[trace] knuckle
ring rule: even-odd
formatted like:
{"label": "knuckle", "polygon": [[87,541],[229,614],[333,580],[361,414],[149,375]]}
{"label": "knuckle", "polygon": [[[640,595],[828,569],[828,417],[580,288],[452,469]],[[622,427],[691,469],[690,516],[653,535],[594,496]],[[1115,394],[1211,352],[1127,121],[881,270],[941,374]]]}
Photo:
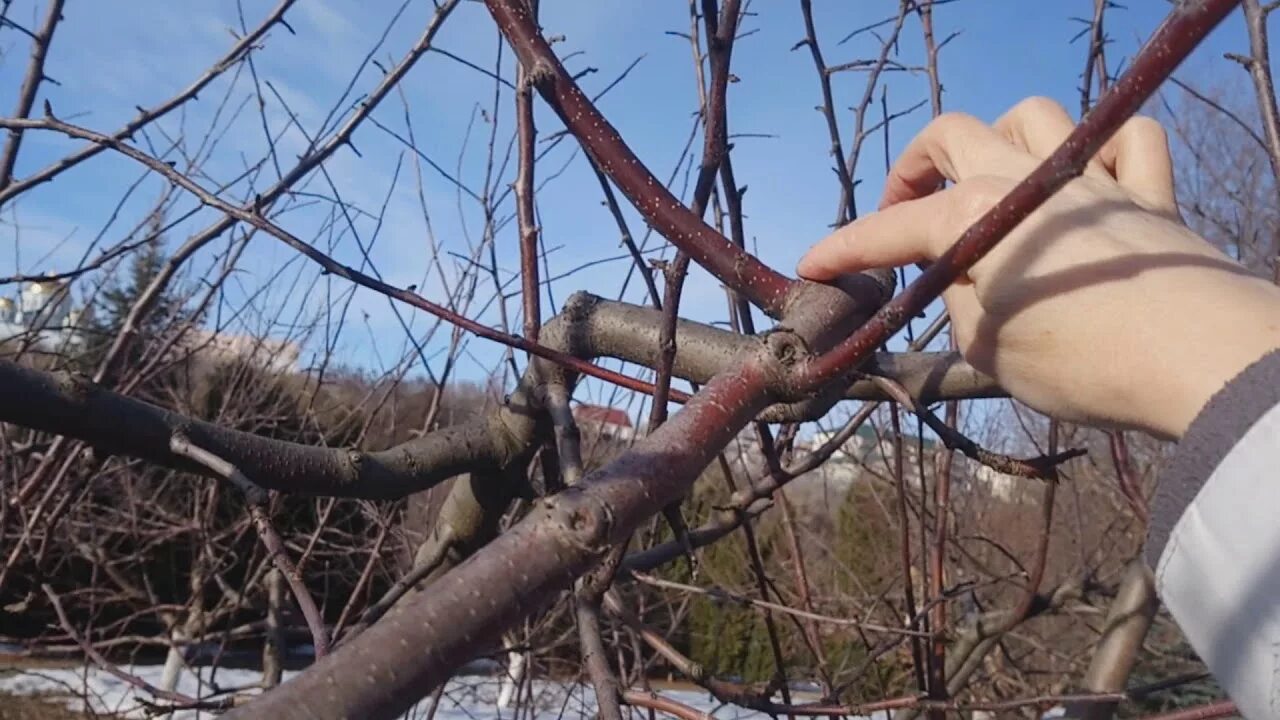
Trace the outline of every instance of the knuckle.
{"label": "knuckle", "polygon": [[930,233],[933,246],[931,250],[936,254],[940,254],[957,238],[960,233],[977,221],[1013,188],[1016,183],[1010,179],[989,175],[979,175],[962,181],[949,190],[947,207],[934,218],[935,225],[934,232]]}
{"label": "knuckle", "polygon": [[1125,124],[1126,129],[1133,134],[1158,141],[1163,144],[1167,144],[1167,132],[1162,123],[1149,116],[1141,115],[1134,115]]}
{"label": "knuckle", "polygon": [[931,123],[933,129],[944,134],[953,131],[972,127],[982,122],[973,115],[957,111],[949,111],[939,115]]}
{"label": "knuckle", "polygon": [[1066,109],[1057,101],[1045,96],[1031,96],[1020,101],[1011,109],[1011,114],[1025,116],[1028,120],[1049,115],[1067,115]]}
{"label": "knuckle", "polygon": [[991,175],[979,175],[965,180],[953,187],[956,204],[954,211],[957,216],[964,219],[967,223],[976,220],[1008,193],[1016,184],[1012,179]]}

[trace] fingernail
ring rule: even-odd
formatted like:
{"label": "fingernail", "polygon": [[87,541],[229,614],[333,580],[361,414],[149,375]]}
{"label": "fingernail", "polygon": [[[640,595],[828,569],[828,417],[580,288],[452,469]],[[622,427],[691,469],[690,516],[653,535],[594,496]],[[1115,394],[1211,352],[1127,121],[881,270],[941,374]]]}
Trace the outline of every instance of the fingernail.
{"label": "fingernail", "polygon": [[808,279],[823,275],[821,266],[817,264],[811,257],[811,252],[803,256],[796,265],[796,272],[798,276]]}

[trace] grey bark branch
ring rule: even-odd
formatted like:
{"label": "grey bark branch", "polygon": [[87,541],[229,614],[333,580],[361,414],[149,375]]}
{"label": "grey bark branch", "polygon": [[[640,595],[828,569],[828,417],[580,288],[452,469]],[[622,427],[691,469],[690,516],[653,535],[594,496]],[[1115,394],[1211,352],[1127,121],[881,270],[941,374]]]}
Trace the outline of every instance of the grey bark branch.
{"label": "grey bark branch", "polygon": [[[378,499],[400,498],[466,472],[496,471],[527,455],[549,429],[543,417],[542,379],[545,374],[562,372],[549,362],[537,360],[504,406],[468,424],[440,429],[390,449],[375,452],[304,445],[267,438],[198,420],[102,388],[82,376],[44,372],[0,360],[0,420],[85,441],[103,451],[131,456],[216,478],[209,469],[171,452],[170,441],[175,432],[184,434],[194,443],[234,465],[269,489],[292,493]],[[542,329],[542,342],[583,359],[611,357],[653,368],[660,360],[660,311],[578,294]],[[882,354],[864,371],[890,377],[928,402],[946,397],[999,396],[999,387],[950,352],[900,355]],[[672,369],[676,376],[702,385],[760,339],[681,319],[677,326],[681,341]],[[859,380],[844,393],[767,409],[760,417],[773,421],[813,419],[825,413],[840,398],[880,399],[885,396],[871,381]]]}
{"label": "grey bark branch", "polygon": [[[780,338],[756,337],[751,348],[733,361],[732,370],[716,376],[673,418],[621,456],[568,489],[536,504],[526,518],[439,579],[414,602],[401,602],[378,623],[297,678],[226,717],[330,718],[347,717],[394,718],[443,682],[463,663],[498,643],[505,630],[544,607],[630,535],[640,523],[686,492],[711,459],[763,408],[789,367],[832,345],[886,301],[890,288],[877,275],[851,277],[845,293],[826,286],[803,285],[797,311]],[[545,365],[534,364],[530,372],[540,374]]]}
{"label": "grey bark branch", "polygon": [[[1109,610],[1107,618],[1084,681],[1084,690],[1097,693],[1120,692],[1125,690],[1128,680],[1159,606],[1154,579],[1151,570],[1141,558],[1131,562]],[[1068,704],[1063,717],[1081,720],[1109,720],[1114,714],[1119,702]]]}
{"label": "grey bark branch", "polygon": [[387,451],[368,453],[345,449],[310,446],[267,438],[198,420],[101,388],[82,376],[44,372],[0,360],[0,421],[58,433],[88,442],[100,450],[137,457],[166,466],[216,478],[210,469],[172,452],[168,444],[177,433],[187,436],[192,442],[258,478],[268,488],[292,493],[346,496],[373,499],[399,497],[475,467],[497,464],[498,454],[489,434],[475,424],[446,428]]}
{"label": "grey bark branch", "polygon": [[[1066,582],[1049,591],[1035,594],[1032,601],[1021,614],[1017,614],[1020,609],[995,610],[977,615],[960,631],[948,649],[945,673],[948,694],[954,696],[963,691],[976,671],[982,667],[983,661],[1007,633],[1022,623],[1044,614],[1061,609],[1069,602],[1080,599],[1083,594],[1083,583],[1079,579]],[[913,720],[921,714],[923,708],[914,707],[900,709],[893,715],[894,720]]]}

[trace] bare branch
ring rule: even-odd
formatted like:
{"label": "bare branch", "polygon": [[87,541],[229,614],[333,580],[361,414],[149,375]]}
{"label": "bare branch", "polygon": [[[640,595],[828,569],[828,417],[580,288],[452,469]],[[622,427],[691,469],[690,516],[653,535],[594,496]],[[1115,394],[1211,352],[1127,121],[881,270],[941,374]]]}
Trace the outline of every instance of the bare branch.
{"label": "bare branch", "polygon": [[[25,119],[29,116],[41,83],[46,79],[45,70],[45,63],[57,24],[62,18],[63,0],[49,0],[44,22],[38,33],[32,40],[31,58],[19,92],[18,102],[12,117]],[[0,153],[0,193],[4,192],[12,181],[12,175],[22,140],[22,129],[11,129],[3,149]]]}
{"label": "bare branch", "polygon": [[541,34],[532,16],[519,0],[486,0],[486,5],[523,64],[531,69],[533,84],[607,174],[653,226],[675,245],[731,288],[736,289],[775,318],[783,313],[793,281],[779,274],[728,241],[680,203],[645,167],[569,75]]}
{"label": "bare branch", "polygon": [[243,492],[256,528],[263,544],[267,549],[273,563],[282,574],[292,591],[310,631],[316,656],[321,657],[327,654],[329,649],[329,636],[319,609],[298,570],[289,557],[283,541],[270,522],[265,506],[267,502],[266,493],[246,477],[233,465],[221,458],[193,444],[183,435],[179,433],[172,436],[169,447],[175,454],[186,457],[210,470],[237,487]]}

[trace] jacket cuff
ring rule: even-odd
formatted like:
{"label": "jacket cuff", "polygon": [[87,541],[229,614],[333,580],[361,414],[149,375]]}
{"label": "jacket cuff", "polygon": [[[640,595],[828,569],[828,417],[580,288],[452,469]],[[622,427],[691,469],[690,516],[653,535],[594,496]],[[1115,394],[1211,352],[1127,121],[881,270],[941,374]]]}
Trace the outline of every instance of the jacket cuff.
{"label": "jacket cuff", "polygon": [[1252,426],[1268,411],[1280,403],[1280,349],[1267,354],[1241,372],[1212,397],[1194,420],[1179,445],[1172,462],[1161,475],[1151,506],[1149,529],[1144,557],[1152,568],[1157,567],[1174,527],[1221,462]]}

